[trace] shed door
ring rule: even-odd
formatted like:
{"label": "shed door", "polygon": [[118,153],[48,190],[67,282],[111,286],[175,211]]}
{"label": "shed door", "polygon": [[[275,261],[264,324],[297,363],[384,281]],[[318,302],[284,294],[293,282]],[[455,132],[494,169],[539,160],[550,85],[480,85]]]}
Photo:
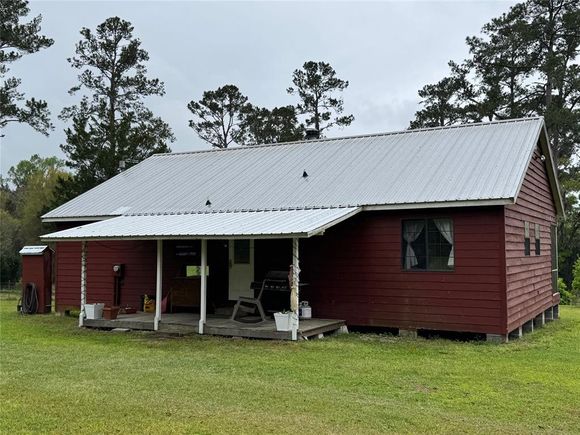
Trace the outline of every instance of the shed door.
{"label": "shed door", "polygon": [[251,284],[254,279],[254,240],[229,240],[229,300],[236,300],[240,296],[253,297],[253,291],[251,288]]}

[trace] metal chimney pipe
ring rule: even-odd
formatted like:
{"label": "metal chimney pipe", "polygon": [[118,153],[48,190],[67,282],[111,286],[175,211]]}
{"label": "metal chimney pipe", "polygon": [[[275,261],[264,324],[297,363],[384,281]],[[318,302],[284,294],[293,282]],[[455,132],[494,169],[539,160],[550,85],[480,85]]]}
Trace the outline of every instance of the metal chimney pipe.
{"label": "metal chimney pipe", "polygon": [[307,128],[305,134],[306,141],[307,140],[311,140],[318,139],[320,138],[320,134],[318,130],[314,128]]}

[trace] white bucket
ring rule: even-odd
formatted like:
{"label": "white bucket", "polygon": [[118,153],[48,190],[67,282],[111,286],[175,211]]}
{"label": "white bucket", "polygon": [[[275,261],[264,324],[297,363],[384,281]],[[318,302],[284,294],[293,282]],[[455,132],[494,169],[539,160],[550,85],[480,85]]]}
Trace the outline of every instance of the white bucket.
{"label": "white bucket", "polygon": [[276,326],[277,331],[289,331],[292,329],[291,326],[291,314],[293,313],[287,313],[275,312],[274,315]]}
{"label": "white bucket", "polygon": [[302,301],[300,304],[299,310],[299,314],[300,318],[307,319],[311,319],[312,317],[312,309],[309,305],[308,301]]}
{"label": "white bucket", "polygon": [[85,304],[85,311],[86,319],[94,320],[103,318],[102,317],[103,310],[104,306],[104,303],[97,303],[93,304]]}

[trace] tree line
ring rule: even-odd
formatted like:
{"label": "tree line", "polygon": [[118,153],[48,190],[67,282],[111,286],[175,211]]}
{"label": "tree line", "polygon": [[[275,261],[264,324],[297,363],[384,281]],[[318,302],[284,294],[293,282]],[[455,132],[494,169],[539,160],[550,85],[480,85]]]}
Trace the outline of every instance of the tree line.
{"label": "tree line", "polygon": [[[226,148],[231,145],[253,145],[285,142],[305,139],[305,129],[309,127],[315,130],[318,136],[323,136],[328,129],[334,126],[344,127],[349,125],[355,120],[353,115],[343,115],[344,108],[343,98],[337,94],[349,87],[349,82],[338,78],[335,71],[329,63],[309,61],[304,63],[302,69],[295,70],[292,76],[292,86],[286,89],[288,94],[297,95],[300,101],[296,106],[288,105],[270,109],[253,105],[237,86],[230,84],[205,92],[200,100],[190,102],[187,107],[193,116],[188,125],[204,140],[216,148]],[[299,121],[299,116],[303,116],[303,122]]]}
{"label": "tree line", "polygon": [[[539,115],[545,118],[565,198],[567,217],[559,222],[560,268],[565,285],[570,286],[573,280],[573,265],[580,253],[580,155],[580,69],[577,58],[580,42],[580,5],[573,0],[525,0],[483,26],[480,35],[466,38],[469,54],[465,60],[449,62],[449,73],[438,82],[426,85],[419,90],[420,107],[410,124],[410,128],[438,126]],[[44,204],[35,210],[50,209],[116,175],[121,161],[128,167],[155,153],[168,152],[175,138],[169,125],[146,106],[147,97],[165,95],[164,82],[147,74],[149,55],[135,36],[132,24],[118,17],[110,17],[94,29],[83,28],[69,63],[78,73],[78,82],[68,92],[81,97],[79,102],[63,109],[58,116],[68,124],[65,143],[60,146],[67,160],[32,158],[12,168],[2,183],[2,241],[9,237],[6,222],[20,226],[29,216],[19,204],[26,193],[35,190],[26,186],[38,177],[47,177]],[[344,113],[343,92],[350,83],[338,77],[332,65],[321,61],[308,61],[292,73],[287,93],[297,98],[297,104],[269,108],[256,105],[233,83],[204,92],[186,105],[192,116],[188,124],[199,137],[215,148],[285,142],[304,139],[307,128],[314,128],[322,138],[332,126],[346,127],[354,121],[354,115]],[[46,136],[54,129],[47,101],[27,97],[19,90],[20,79],[8,76],[10,65],[24,56],[50,47],[54,41],[41,33],[41,15],[25,21],[30,11],[26,0],[4,0],[0,5],[0,75],[3,81],[0,91],[0,129],[12,122],[25,123]],[[37,218],[36,230],[22,230],[22,239],[31,244],[39,234],[41,222]]]}
{"label": "tree line", "polygon": [[[80,95],[80,101],[62,110],[58,117],[69,124],[65,131],[67,141],[60,146],[67,158],[65,164],[72,172],[71,176],[62,178],[58,184],[55,205],[70,199],[119,173],[119,162],[124,162],[126,168],[156,153],[170,152],[170,145],[175,139],[169,124],[153,113],[144,103],[148,96],[164,96],[164,83],[157,78],[150,78],[147,71],[148,52],[142,48],[140,40],[133,35],[134,29],[131,23],[118,17],[110,17],[93,30],[84,27],[80,31],[81,39],[76,45],[74,54],[68,61],[71,67],[78,71],[78,83],[69,90],[69,95]],[[225,148],[233,144],[250,145],[303,139],[306,126],[314,126],[321,134],[332,125],[347,126],[354,120],[352,115],[343,115],[343,100],[339,94],[350,84],[336,77],[336,72],[328,63],[308,61],[293,73],[292,84],[286,92],[298,96],[300,101],[296,106],[289,105],[270,109],[251,104],[235,85],[229,84],[204,92],[200,100],[190,102],[187,106],[192,115],[189,125],[200,137],[214,147]],[[25,0],[7,0],[1,5],[2,35],[0,71],[3,77],[8,71],[8,65],[24,56],[52,46],[53,40],[39,34],[42,17],[37,16],[27,23],[19,22],[30,12]],[[17,90],[21,80],[9,78],[0,91],[0,128],[11,122],[25,123],[47,136],[53,127],[47,102],[33,98],[27,99]]]}

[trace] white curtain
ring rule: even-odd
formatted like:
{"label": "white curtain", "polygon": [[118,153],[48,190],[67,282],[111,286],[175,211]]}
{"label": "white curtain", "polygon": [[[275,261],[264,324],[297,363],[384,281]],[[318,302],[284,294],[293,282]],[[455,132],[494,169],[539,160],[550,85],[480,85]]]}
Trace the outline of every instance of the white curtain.
{"label": "white curtain", "polygon": [[454,265],[454,253],[453,230],[453,225],[451,219],[434,219],[434,222],[439,231],[446,241],[451,244],[451,250],[449,256],[448,262],[448,266],[453,267]]}
{"label": "white curtain", "polygon": [[418,261],[414,250],[411,245],[420,235],[424,228],[424,221],[406,221],[404,227],[403,237],[407,243],[405,259],[405,269],[410,269],[418,264]]}

